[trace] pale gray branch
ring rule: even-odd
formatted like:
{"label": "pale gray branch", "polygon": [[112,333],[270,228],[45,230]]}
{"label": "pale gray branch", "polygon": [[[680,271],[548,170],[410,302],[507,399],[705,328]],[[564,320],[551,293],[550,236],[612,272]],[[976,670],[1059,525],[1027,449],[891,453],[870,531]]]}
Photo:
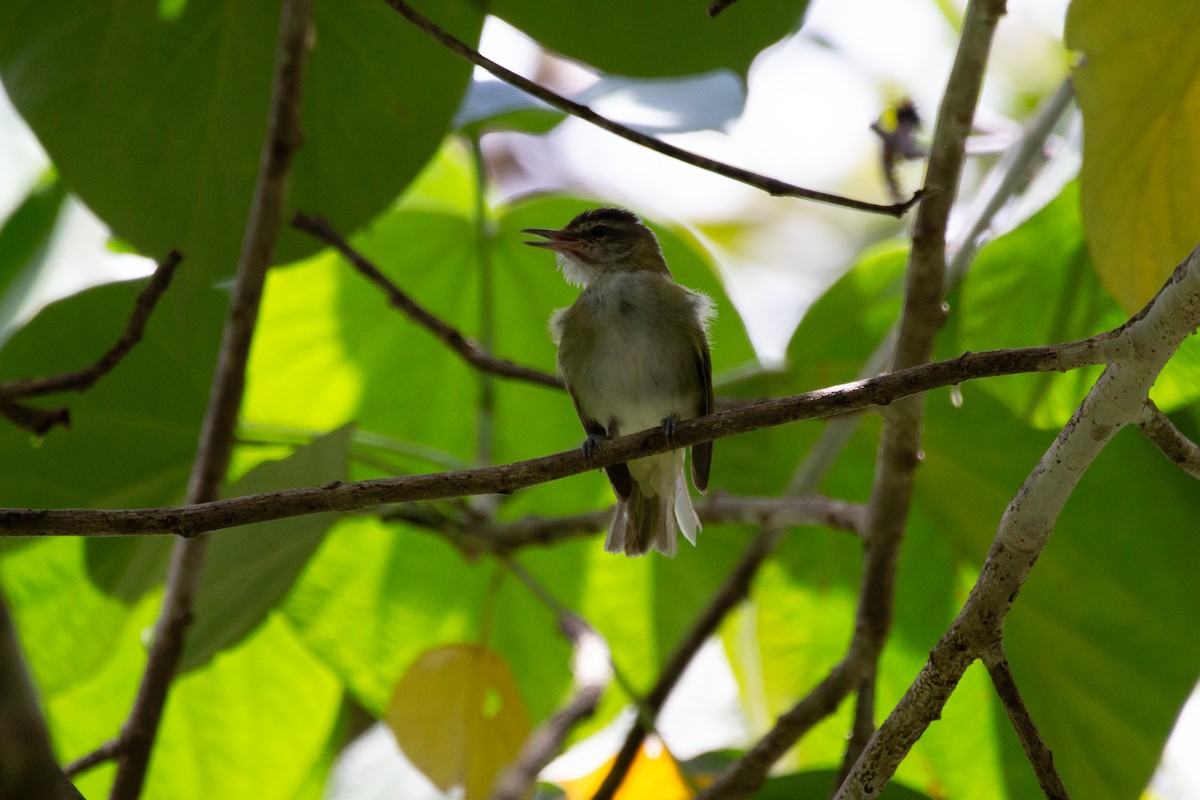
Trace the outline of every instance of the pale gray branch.
{"label": "pale gray branch", "polygon": [[1002,634],[1006,616],[1051,533],[1064,504],[1087,469],[1120,428],[1141,421],[1150,386],[1182,341],[1200,326],[1200,246],[1175,271],[1157,296],[1123,328],[1122,336],[1110,343],[1111,361],[1091,391],[1021,487],[1003,515],[992,546],[966,603],[903,698],[874,736],[836,796],[836,800],[857,800],[876,796],[929,724],[936,719],[970,663],[985,655]]}
{"label": "pale gray branch", "polygon": [[1193,477],[1200,478],[1200,447],[1175,426],[1153,401],[1147,399],[1144,406],[1143,417],[1137,421],[1138,426],[1150,441],[1156,445],[1168,459]]}

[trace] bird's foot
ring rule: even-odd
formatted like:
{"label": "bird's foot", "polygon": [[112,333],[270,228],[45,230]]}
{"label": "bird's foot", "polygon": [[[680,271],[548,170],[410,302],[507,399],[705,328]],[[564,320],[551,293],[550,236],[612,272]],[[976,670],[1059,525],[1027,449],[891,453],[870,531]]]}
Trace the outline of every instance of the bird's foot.
{"label": "bird's foot", "polygon": [[582,444],[581,449],[586,462],[590,464],[592,461],[597,447],[599,443],[605,441],[610,437],[592,434],[589,434]]}
{"label": "bird's foot", "polygon": [[675,441],[678,421],[674,415],[661,420],[661,425],[666,441],[669,445],[673,445]]}

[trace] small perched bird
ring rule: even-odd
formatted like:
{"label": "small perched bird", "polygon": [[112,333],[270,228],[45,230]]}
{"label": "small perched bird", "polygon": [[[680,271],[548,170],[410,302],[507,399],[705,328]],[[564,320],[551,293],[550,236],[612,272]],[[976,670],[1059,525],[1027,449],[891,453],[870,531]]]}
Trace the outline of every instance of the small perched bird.
{"label": "small perched bird", "polygon": [[[580,213],[563,229],[527,229],[522,232],[546,239],[526,243],[554,251],[564,278],[583,289],[573,306],[555,311],[550,324],[558,349],[558,365],[586,433],[583,452],[589,459],[598,441],[661,426],[668,441],[673,440],[677,422],[710,413],[714,405],[706,325],[714,313],[711,298],[674,283],[656,236],[633,212],[608,206]],[[687,491],[681,449],[606,468],[619,503],[604,549],[638,556],[654,549],[670,557],[676,553],[677,527],[693,545],[701,526]],[[692,482],[701,493],[707,489],[712,453],[711,441],[691,448]]]}

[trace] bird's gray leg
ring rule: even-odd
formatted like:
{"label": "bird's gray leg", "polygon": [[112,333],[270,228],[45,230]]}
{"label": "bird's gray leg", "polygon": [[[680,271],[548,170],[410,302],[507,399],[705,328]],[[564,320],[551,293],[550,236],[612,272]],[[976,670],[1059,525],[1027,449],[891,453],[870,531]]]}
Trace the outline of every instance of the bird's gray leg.
{"label": "bird's gray leg", "polygon": [[593,459],[596,448],[598,444],[611,438],[606,435],[589,434],[582,444],[582,452],[586,462],[590,463]]}
{"label": "bird's gray leg", "polygon": [[674,445],[678,421],[676,415],[665,418],[661,421],[661,425],[667,444]]}

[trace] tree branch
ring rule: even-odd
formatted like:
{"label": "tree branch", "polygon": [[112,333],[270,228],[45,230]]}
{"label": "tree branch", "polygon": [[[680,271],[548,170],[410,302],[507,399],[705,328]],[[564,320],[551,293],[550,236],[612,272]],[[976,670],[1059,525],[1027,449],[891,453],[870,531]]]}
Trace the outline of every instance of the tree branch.
{"label": "tree branch", "polygon": [[83,392],[90,388],[101,378],[115,368],[141,339],[152,311],[167,288],[182,257],[177,251],[172,251],[157,267],[150,280],[138,295],[131,315],[123,332],[116,342],[89,367],[71,372],[36,378],[24,378],[0,383],[0,414],[19,426],[41,436],[57,425],[69,426],[69,411],[64,407],[46,409],[27,406],[16,401],[21,399],[68,391]]}
{"label": "tree branch", "polygon": [[[592,535],[607,528],[612,516],[612,508],[598,509],[573,515],[557,517],[529,516],[511,522],[499,521],[483,515],[473,516],[465,520],[413,504],[405,504],[382,515],[384,520],[397,520],[444,533],[469,559],[487,553],[505,555],[529,545],[552,545],[569,539]],[[785,528],[808,525],[819,525],[858,534],[862,526],[863,506],[826,497],[813,496],[792,498],[748,497],[718,492],[694,502],[695,509],[703,524],[721,524],[736,523]]]}
{"label": "tree branch", "polygon": [[751,584],[758,570],[773,551],[782,535],[782,529],[777,528],[764,531],[755,538],[731,573],[714,595],[672,654],[655,685],[644,700],[640,711],[615,758],[612,766],[591,800],[611,800],[628,773],[655,721],[673,690],[700,648],[715,631],[722,621],[749,593]]}
{"label": "tree branch", "polygon": [[[950,213],[955,202],[969,136],[995,29],[1004,7],[1004,2],[972,0],[968,7],[957,52],[936,121],[925,182],[927,195],[917,212],[907,272],[904,303],[897,334],[892,368],[912,367],[928,361],[945,318],[943,300],[947,270],[946,232]],[[926,409],[923,395],[900,400],[886,411],[867,514],[867,534],[854,637],[862,637],[872,665],[864,671],[854,723],[842,769],[849,771],[874,729],[873,699],[878,660],[892,626],[896,564],[907,523],[919,455],[921,424]]]}
{"label": "tree branch", "polygon": [[613,675],[611,656],[608,644],[600,634],[580,617],[562,606],[515,561],[506,560],[510,570],[554,612],[562,632],[573,645],[572,672],[574,679],[574,691],[571,700],[528,737],[514,762],[497,780],[491,794],[491,800],[519,800],[529,794],[539,773],[562,749],[570,733],[577,724],[592,716]]}
{"label": "tree branch", "polygon": [[1069,800],[1069,795],[1053,761],[1053,755],[1042,739],[1022,698],[1005,655],[1002,642],[997,642],[983,658],[995,688],[1006,710],[1044,794],[1048,800]]}
{"label": "tree branch", "polygon": [[490,60],[428,19],[402,0],[383,0],[415,26],[451,52],[482,68],[501,80],[566,113],[591,123],[622,138],[669,157],[762,190],[772,195],[794,197],[862,211],[900,217],[921,198],[920,192],[903,203],[888,205],[867,202],[805,188],[717,161],[682,149],[607,119],[583,105],[568,99]]}
{"label": "tree branch", "polygon": [[285,490],[174,507],[112,510],[82,509],[0,509],[0,536],[129,535],[174,534],[187,537],[230,527],[321,512],[359,509],[383,504],[512,491],[661,452],[801,420],[819,419],[890,403],[903,397],[976,378],[1036,371],[1062,371],[1106,362],[1106,350],[1123,329],[1067,344],[963,354],[957,358],[902,370],[867,380],[793,396],[750,403],[739,408],[680,422],[671,445],[657,428],[599,443],[590,461],[577,449],[505,465],[345,483],[336,482],[320,487]]}
{"label": "tree branch", "polygon": [[[216,500],[229,463],[245,381],[245,368],[258,313],[266,272],[273,260],[276,242],[281,229],[291,161],[301,142],[300,105],[312,0],[289,0],[282,4],[266,133],[237,268],[234,287],[224,328],[211,392],[187,494],[190,505]],[[201,574],[207,540],[200,538],[178,542],[172,553],[160,614],[156,622],[147,662],[130,715],[121,731],[117,770],[110,796],[111,800],[135,800],[140,795],[167,695],[179,661]]]}
{"label": "tree branch", "polygon": [[1007,507],[978,579],[963,607],[900,702],[879,729],[836,796],[836,800],[854,800],[876,796],[928,725],[937,718],[968,666],[1000,638],[1008,612],[1049,537],[1062,508],[1086,470],[1120,428],[1138,422],[1144,413],[1143,404],[1156,377],[1184,339],[1200,326],[1200,246],[1176,270],[1154,299],[1123,327],[1122,337],[1111,348],[1114,358]]}
{"label": "tree branch", "polygon": [[6,605],[0,597],[0,765],[0,797],[25,800],[70,800],[81,797],[59,767],[54,757],[36,689],[24,661],[14,626]]}
{"label": "tree branch", "polygon": [[736,2],[736,0],[712,0],[707,9],[707,12],[710,17],[714,18],[716,17]]}
{"label": "tree branch", "polygon": [[471,365],[484,372],[560,389],[565,386],[558,376],[492,356],[487,350],[424,308],[394,283],[375,265],[356,250],[323,219],[297,213],[292,222],[294,227],[313,236],[338,250],[353,267],[383,291],[390,305],[430,332]]}
{"label": "tree branch", "polygon": [[1142,418],[1137,421],[1137,425],[1150,441],[1156,445],[1168,459],[1193,477],[1200,478],[1200,447],[1181,432],[1151,399],[1146,399]]}

